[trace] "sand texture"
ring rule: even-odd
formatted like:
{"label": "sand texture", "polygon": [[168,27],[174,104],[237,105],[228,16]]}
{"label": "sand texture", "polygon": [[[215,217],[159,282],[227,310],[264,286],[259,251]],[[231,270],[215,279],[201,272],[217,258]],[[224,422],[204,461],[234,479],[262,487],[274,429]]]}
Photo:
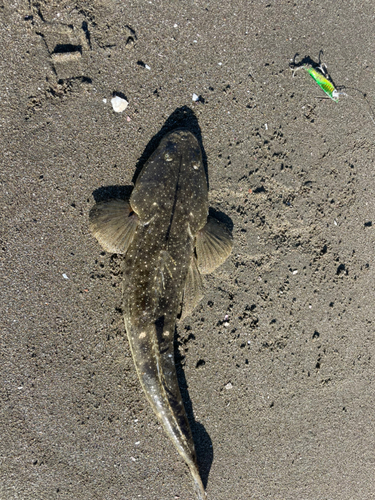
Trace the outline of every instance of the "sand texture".
{"label": "sand texture", "polygon": [[[195,500],[190,473],[162,430],[139,387],[121,315],[121,257],[104,253],[88,231],[88,212],[97,200],[128,194],[137,173],[166,132],[182,124],[201,139],[208,176],[212,211],[233,231],[234,249],[228,260],[205,280],[205,296],[193,314],[176,325],[176,345],[179,379],[197,448],[200,470],[210,500],[369,500],[375,498],[375,342],[374,282],[375,211],[374,125],[368,113],[375,107],[374,1],[237,1],[0,0],[0,283],[0,500]],[[293,76],[288,64],[296,53],[317,62],[320,50],[335,85],[351,95],[333,103],[303,69]],[[130,103],[123,112],[115,113],[110,102],[116,95]]]}

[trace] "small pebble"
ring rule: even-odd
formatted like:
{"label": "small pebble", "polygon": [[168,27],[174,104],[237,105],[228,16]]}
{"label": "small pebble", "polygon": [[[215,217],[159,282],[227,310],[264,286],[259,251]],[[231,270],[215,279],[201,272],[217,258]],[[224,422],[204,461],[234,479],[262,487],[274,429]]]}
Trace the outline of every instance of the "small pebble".
{"label": "small pebble", "polygon": [[145,65],[145,69],[150,70],[151,70],[151,67],[146,64]]}
{"label": "small pebble", "polygon": [[111,103],[114,111],[118,113],[120,113],[122,112],[126,109],[128,105],[128,101],[118,96],[116,96],[111,99]]}
{"label": "small pebble", "polygon": [[264,126],[266,131],[268,130],[268,127],[267,122]]}
{"label": "small pebble", "polygon": [[192,98],[193,102],[197,102],[199,100],[199,96],[195,93],[193,93]]}
{"label": "small pebble", "polygon": [[294,275],[298,274],[298,270],[293,270],[292,274]]}
{"label": "small pebble", "polygon": [[68,280],[70,278],[64,273],[62,274],[63,278]]}
{"label": "small pebble", "polygon": [[229,383],[224,387],[228,390],[233,388],[233,385],[229,382]]}
{"label": "small pebble", "polygon": [[105,103],[107,103],[107,99],[105,97],[103,100],[103,103],[107,104]]}

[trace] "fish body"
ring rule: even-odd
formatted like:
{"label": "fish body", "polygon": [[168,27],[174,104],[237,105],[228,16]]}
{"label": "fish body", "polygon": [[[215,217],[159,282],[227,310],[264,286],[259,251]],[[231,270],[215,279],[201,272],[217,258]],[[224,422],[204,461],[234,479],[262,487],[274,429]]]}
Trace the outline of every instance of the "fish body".
{"label": "fish body", "polygon": [[125,325],[134,362],[140,382],[150,404],[176,448],[187,464],[193,477],[197,498],[203,500],[206,496],[199,473],[193,439],[179,388],[174,357],[174,336],[176,320],[180,313],[184,316],[188,315],[203,296],[201,273],[209,272],[223,262],[231,252],[232,244],[229,232],[219,222],[208,216],[208,190],[200,146],[195,136],[187,130],[178,130],[166,135],[139,175],[129,200],[113,200],[96,204],[90,212],[90,229],[106,251],[124,254],[123,309]]}

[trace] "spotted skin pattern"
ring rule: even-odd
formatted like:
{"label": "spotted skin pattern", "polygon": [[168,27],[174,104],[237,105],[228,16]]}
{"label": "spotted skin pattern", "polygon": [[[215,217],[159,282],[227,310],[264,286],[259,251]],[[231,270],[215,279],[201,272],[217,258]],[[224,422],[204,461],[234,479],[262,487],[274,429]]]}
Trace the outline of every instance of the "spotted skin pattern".
{"label": "spotted skin pattern", "polygon": [[[216,254],[222,258],[214,262],[214,268],[221,264],[230,253],[232,246],[231,238],[225,229],[207,223],[208,213],[208,193],[201,149],[195,136],[187,130],[180,129],[170,133],[163,138],[159,146],[143,168],[137,180],[129,201],[119,200],[98,204],[90,211],[90,230],[106,250],[124,254],[123,310],[125,325],[134,362],[140,382],[150,404],[176,448],[187,464],[193,477],[197,499],[202,500],[207,497],[198,470],[193,439],[178,384],[174,356],[174,336],[176,320],[185,294],[193,307],[202,297],[199,258],[196,254],[196,238],[201,238],[205,242],[205,228],[214,227],[215,234],[207,242],[214,242]],[[203,261],[210,260],[210,247],[206,245],[208,249]]]}

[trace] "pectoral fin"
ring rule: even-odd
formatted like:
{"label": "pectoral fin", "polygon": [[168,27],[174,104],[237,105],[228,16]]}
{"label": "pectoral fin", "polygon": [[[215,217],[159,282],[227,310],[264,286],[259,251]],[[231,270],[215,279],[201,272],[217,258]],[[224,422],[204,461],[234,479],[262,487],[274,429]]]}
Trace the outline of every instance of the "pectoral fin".
{"label": "pectoral fin", "polygon": [[198,233],[196,237],[196,249],[198,269],[202,274],[207,274],[211,272],[224,262],[231,252],[233,244],[231,235],[225,225],[219,222],[216,218],[209,216],[206,224]]}
{"label": "pectoral fin", "polygon": [[184,290],[182,310],[181,315],[181,319],[183,319],[191,313],[195,307],[203,297],[203,287],[202,278],[199,271],[197,266],[197,262],[195,256],[193,256],[189,267],[185,284]]}
{"label": "pectoral fin", "polygon": [[114,199],[109,201],[97,203],[91,210],[89,216],[89,228],[93,235],[98,241],[105,251],[113,253],[125,254],[132,241],[138,225],[138,216],[134,213],[128,201],[119,199]]}

